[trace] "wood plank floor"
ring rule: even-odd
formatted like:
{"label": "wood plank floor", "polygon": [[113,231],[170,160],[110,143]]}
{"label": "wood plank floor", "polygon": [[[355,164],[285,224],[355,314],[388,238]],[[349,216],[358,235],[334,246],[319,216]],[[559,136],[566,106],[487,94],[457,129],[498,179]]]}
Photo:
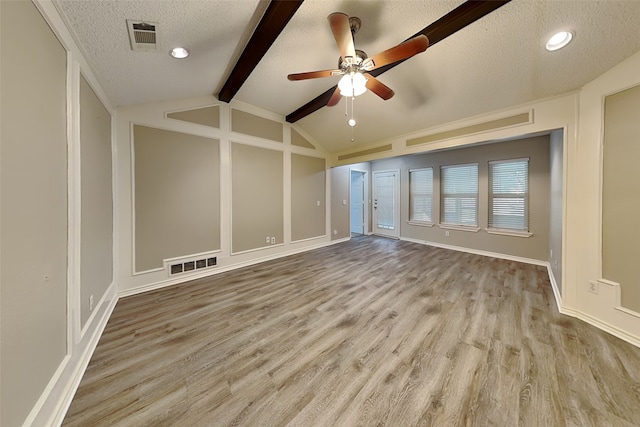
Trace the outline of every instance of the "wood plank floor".
{"label": "wood plank floor", "polygon": [[63,423],[68,426],[114,425],[119,426],[379,426],[467,426],[631,426],[640,423],[640,350],[585,323],[558,313],[545,268],[382,238],[360,236],[348,242],[119,300]]}

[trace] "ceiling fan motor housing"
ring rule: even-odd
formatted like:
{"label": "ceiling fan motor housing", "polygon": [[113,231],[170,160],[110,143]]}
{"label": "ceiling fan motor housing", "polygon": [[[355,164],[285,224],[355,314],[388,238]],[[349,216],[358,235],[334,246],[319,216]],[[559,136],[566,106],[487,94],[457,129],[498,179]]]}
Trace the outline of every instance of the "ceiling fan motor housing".
{"label": "ceiling fan motor housing", "polygon": [[[357,71],[365,60],[369,57],[367,55],[363,50],[355,49],[356,57],[351,61],[347,57],[347,61],[343,61],[343,57],[339,57],[338,64],[338,68],[346,73],[353,71]],[[352,71],[351,68],[355,68]]]}

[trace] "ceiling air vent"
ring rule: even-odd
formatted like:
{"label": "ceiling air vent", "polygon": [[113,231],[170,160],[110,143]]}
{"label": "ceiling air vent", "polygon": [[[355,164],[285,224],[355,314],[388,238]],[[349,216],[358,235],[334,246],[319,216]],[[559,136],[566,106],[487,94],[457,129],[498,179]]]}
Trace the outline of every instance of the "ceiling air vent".
{"label": "ceiling air vent", "polygon": [[128,31],[132,50],[136,51],[143,50],[156,50],[156,23],[151,22],[127,20]]}

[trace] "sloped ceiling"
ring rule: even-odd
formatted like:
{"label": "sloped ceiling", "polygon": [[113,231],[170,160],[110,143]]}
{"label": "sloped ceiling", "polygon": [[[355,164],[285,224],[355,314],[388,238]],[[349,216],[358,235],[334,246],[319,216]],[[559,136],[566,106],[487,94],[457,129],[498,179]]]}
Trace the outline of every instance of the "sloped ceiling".
{"label": "sloped ceiling", "polygon": [[[296,122],[302,129],[331,152],[340,152],[475,115],[575,90],[640,50],[640,1],[610,1],[514,0],[499,9],[380,76],[380,80],[395,91],[395,97],[385,102],[369,92],[357,98],[355,104],[355,142],[351,142],[351,129],[346,123],[344,99],[334,108],[325,107]],[[188,0],[106,0],[96,1],[56,0],[56,4],[79,42],[111,101],[116,106],[212,94],[218,94],[269,3],[261,0]],[[363,0],[349,1],[305,0],[233,99],[286,116],[337,83],[338,77],[293,82],[286,79],[288,73],[336,68],[339,53],[325,17],[337,10],[362,19],[362,26],[356,37],[356,47],[372,55],[399,43],[460,5],[461,1]],[[152,52],[131,51],[125,19],[152,21],[158,23],[158,49]],[[574,41],[562,50],[547,53],[543,44],[555,31],[570,29],[575,33]],[[180,45],[190,49],[191,55],[186,60],[175,60],[168,55],[170,48]]]}

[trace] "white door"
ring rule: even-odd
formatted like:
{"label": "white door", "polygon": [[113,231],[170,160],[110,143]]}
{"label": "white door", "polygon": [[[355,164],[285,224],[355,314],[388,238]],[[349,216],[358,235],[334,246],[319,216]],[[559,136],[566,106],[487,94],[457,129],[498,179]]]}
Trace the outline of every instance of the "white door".
{"label": "white door", "polygon": [[364,234],[365,193],[364,178],[365,172],[351,171],[351,184],[350,197],[351,201],[350,206],[350,231],[353,233]]}
{"label": "white door", "polygon": [[374,225],[373,230],[374,234],[390,237],[399,238],[399,171],[394,171],[374,172],[373,187],[373,215]]}

